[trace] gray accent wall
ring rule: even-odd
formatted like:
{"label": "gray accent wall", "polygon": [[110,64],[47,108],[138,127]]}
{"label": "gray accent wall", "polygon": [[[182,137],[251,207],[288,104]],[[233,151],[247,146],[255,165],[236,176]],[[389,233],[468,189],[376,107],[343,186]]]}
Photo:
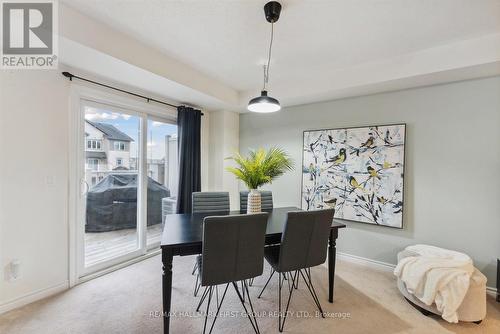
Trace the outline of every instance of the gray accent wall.
{"label": "gray accent wall", "polygon": [[404,226],[402,230],[347,221],[348,228],[340,232],[337,251],[395,265],[397,252],[411,244],[424,243],[464,252],[472,256],[476,267],[488,277],[488,286],[494,287],[496,278],[496,258],[500,256],[500,77],[489,78],[352,98],[286,108],[275,114],[265,114],[247,113],[240,116],[240,149],[243,153],[249,148],[267,147],[278,145],[290,152],[296,162],[296,169],[277,180],[266,189],[272,190],[275,206],[293,205],[300,207],[302,131],[310,129],[334,128],[395,123],[407,123]]}

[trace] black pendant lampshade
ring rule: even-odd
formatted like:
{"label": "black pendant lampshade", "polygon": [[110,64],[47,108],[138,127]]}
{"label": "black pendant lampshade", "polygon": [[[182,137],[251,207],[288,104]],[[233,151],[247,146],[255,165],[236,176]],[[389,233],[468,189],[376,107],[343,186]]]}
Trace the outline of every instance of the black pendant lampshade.
{"label": "black pendant lampshade", "polygon": [[267,113],[279,111],[281,108],[279,101],[276,99],[267,95],[267,91],[261,91],[261,96],[253,98],[249,102],[247,107],[249,111],[260,113]]}
{"label": "black pendant lampshade", "polygon": [[276,1],[270,1],[265,5],[264,10],[265,15],[266,19],[271,25],[271,36],[268,55],[267,65],[264,66],[264,86],[259,97],[252,98],[249,102],[247,108],[250,112],[265,113],[269,113],[279,111],[281,108],[280,104],[278,100],[268,95],[267,89],[267,85],[269,77],[269,72],[273,39],[274,31],[274,23],[278,21],[281,11],[281,4]]}

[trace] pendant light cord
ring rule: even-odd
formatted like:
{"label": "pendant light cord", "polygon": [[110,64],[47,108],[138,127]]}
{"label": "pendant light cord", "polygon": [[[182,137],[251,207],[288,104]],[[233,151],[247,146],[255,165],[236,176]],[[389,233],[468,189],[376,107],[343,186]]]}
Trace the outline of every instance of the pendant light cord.
{"label": "pendant light cord", "polygon": [[264,65],[264,85],[263,90],[267,90],[266,89],[269,79],[269,74],[270,64],[272,49],[274,34],[274,23],[275,22],[271,23],[271,34],[270,39],[268,56],[267,65]]}

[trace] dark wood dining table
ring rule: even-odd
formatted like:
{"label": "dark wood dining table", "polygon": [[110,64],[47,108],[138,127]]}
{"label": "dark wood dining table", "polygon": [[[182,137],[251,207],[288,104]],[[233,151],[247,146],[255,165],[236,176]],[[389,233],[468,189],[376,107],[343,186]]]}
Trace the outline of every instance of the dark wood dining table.
{"label": "dark wood dining table", "polygon": [[[173,256],[182,256],[193,255],[202,253],[202,229],[204,217],[213,216],[244,214],[246,212],[234,211],[226,211],[224,212],[196,213],[192,214],[171,214],[166,216],[161,243],[163,272],[162,279],[163,314],[164,326],[164,333],[169,333],[171,309],[173,262]],[[288,212],[293,211],[298,211],[301,209],[294,207],[283,207],[263,211],[269,213],[265,243],[268,245],[280,243],[281,236]],[[347,226],[337,222],[332,222],[329,239],[328,254],[329,290],[329,303],[333,302],[334,282],[336,249],[336,240],[338,236],[338,230]]]}

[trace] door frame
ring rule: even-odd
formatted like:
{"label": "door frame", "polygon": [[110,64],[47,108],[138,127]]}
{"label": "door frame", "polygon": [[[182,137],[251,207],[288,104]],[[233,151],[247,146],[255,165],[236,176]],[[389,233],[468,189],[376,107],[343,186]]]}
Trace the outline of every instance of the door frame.
{"label": "door frame", "polygon": [[84,264],[84,239],[83,208],[81,204],[82,188],[80,177],[83,173],[84,159],[84,150],[83,131],[85,122],[82,107],[83,100],[110,106],[112,108],[117,108],[140,117],[140,138],[139,142],[142,152],[147,152],[147,126],[148,116],[161,119],[176,124],[177,112],[175,108],[161,107],[119,94],[102,89],[96,89],[73,83],[70,88],[69,111],[69,200],[68,220],[69,224],[68,232],[69,236],[68,248],[69,260],[69,282],[71,287],[86,280],[90,277],[95,277],[110,271],[115,267],[123,266],[133,262],[140,256],[147,256],[149,251],[156,252],[156,250],[147,247],[146,221],[147,217],[147,158],[144,160],[144,153],[139,156],[139,173],[142,177],[138,189],[138,219],[139,223],[137,232],[143,237],[139,239],[139,246],[138,250],[116,258],[116,261],[108,262],[104,266],[96,265],[92,267],[92,271],[85,271]]}

